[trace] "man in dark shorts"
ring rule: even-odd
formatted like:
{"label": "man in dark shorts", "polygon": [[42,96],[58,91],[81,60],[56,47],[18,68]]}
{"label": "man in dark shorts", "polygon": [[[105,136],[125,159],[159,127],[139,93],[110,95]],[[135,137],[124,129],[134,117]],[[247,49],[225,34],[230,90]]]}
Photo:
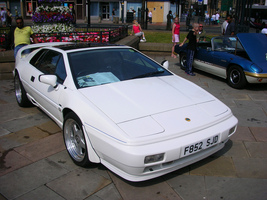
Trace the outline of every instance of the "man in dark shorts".
{"label": "man in dark shorts", "polygon": [[189,40],[187,47],[186,67],[185,71],[188,75],[195,76],[195,75],[192,71],[192,67],[194,56],[194,54],[196,50],[197,42],[197,38],[199,26],[199,24],[195,23],[193,24],[193,28],[188,34],[182,43],[179,45],[180,47],[183,46],[186,41]]}

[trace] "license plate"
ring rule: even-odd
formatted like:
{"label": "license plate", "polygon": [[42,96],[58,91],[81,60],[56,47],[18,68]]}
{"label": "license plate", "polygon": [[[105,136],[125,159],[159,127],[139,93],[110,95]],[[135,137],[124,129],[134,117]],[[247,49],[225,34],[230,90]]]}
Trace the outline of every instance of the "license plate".
{"label": "license plate", "polygon": [[191,144],[187,146],[183,147],[181,154],[181,157],[183,157],[196,153],[200,151],[208,148],[217,144],[219,140],[219,135],[214,135],[216,136],[213,136],[204,140],[198,142],[193,144]]}

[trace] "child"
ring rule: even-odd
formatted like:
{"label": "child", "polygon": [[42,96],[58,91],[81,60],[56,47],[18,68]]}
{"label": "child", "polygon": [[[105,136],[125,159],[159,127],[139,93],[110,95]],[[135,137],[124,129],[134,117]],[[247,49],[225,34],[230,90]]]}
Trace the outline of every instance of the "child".
{"label": "child", "polygon": [[173,44],[171,57],[175,58],[178,56],[174,55],[174,51],[175,45],[177,45],[178,42],[179,44],[180,35],[179,37],[180,29],[179,18],[177,17],[175,17],[173,26],[172,31],[172,40]]}
{"label": "child", "polygon": [[135,19],[133,22],[132,31],[130,35],[132,35],[134,31],[135,36],[141,37],[143,38],[139,41],[141,42],[146,42],[146,40],[143,32],[142,31],[141,27]]}

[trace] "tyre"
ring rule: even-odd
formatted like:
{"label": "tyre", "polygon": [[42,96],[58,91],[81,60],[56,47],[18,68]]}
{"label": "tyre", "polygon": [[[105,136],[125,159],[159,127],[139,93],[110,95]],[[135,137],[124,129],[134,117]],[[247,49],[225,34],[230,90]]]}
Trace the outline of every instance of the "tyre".
{"label": "tyre", "polygon": [[185,53],[181,53],[180,56],[180,65],[182,70],[185,70],[186,68],[186,58],[187,60],[186,55]]}
{"label": "tyre", "polygon": [[23,86],[18,73],[16,73],[14,79],[14,86],[16,99],[19,106],[23,107],[27,107],[32,106],[32,104],[29,100],[26,94],[26,92]]}
{"label": "tyre", "polygon": [[89,166],[90,162],[88,158],[88,153],[84,133],[82,128],[82,124],[80,120],[77,115],[72,112],[66,115],[63,126],[63,130],[64,142],[69,155],[75,164],[79,166],[84,167]]}
{"label": "tyre", "polygon": [[228,69],[227,74],[227,78],[228,84],[232,87],[237,89],[241,89],[245,87],[247,83],[247,81],[244,73],[241,67],[235,65],[233,66],[232,66]]}

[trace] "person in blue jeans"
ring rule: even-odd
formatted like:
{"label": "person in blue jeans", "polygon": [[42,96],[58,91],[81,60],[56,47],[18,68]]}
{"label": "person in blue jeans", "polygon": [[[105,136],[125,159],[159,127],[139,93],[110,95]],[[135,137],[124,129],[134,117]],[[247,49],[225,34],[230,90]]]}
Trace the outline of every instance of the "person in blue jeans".
{"label": "person in blue jeans", "polygon": [[189,40],[188,44],[186,48],[187,48],[186,67],[185,71],[188,75],[195,76],[195,75],[192,70],[192,66],[195,52],[196,51],[197,43],[197,38],[199,26],[199,24],[195,23],[193,25],[193,29],[190,31],[184,40],[179,46],[182,47],[187,40]]}

